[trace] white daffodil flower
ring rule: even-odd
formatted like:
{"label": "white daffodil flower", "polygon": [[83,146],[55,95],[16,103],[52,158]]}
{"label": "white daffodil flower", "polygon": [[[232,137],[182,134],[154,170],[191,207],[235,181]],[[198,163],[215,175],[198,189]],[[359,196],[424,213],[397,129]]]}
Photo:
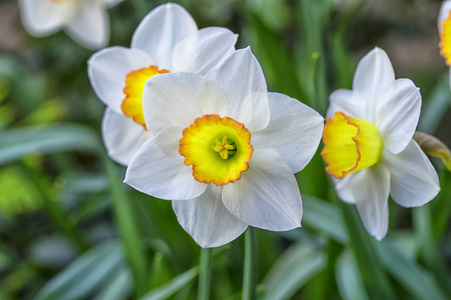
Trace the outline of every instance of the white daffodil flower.
{"label": "white daffodil flower", "polygon": [[445,0],[447,1],[443,1],[441,6],[437,23],[438,29],[440,33],[443,29],[444,29],[443,24],[444,21],[450,17],[451,7],[451,0]]}
{"label": "white daffodil flower", "polygon": [[[447,66],[451,66],[451,0],[447,0],[442,3],[438,19],[438,29],[440,37],[440,41],[439,45],[440,49],[440,54],[445,58]],[[450,76],[449,77],[451,86],[451,67],[449,71]]]}
{"label": "white daffodil flower", "polygon": [[[142,93],[145,82],[151,77],[164,73],[186,71],[204,74],[234,51],[237,35],[225,28],[211,27],[198,30],[195,22],[187,11],[179,4],[167,3],[159,6],[152,10],[142,21],[134,33],[131,44],[131,48],[117,47],[111,47],[99,51],[92,56],[88,63],[88,72],[92,86],[98,98],[108,106],[105,112],[102,124],[103,137],[109,156],[120,164],[127,165],[142,144],[150,138],[148,129],[155,125],[145,122],[142,107]],[[166,111],[158,111],[158,113],[164,115]]]}
{"label": "white daffodil flower", "polygon": [[376,47],[359,62],[354,78],[352,90],[337,90],[330,95],[330,106],[328,110],[323,136],[324,148],[321,154],[328,165],[326,171],[334,177],[335,188],[341,200],[350,204],[355,204],[365,229],[379,241],[386,235],[388,228],[388,199],[389,195],[402,207],[415,207],[424,205],[433,199],[440,190],[438,177],[434,168],[419,146],[412,138],[419,120],[421,105],[421,93],[410,79],[395,79],[394,71],[386,52]]}
{"label": "white daffodil flower", "polygon": [[248,48],[234,52],[221,64],[209,71],[205,76],[186,72],[167,74],[153,77],[146,82],[143,94],[144,117],[152,137],[139,150],[130,163],[124,181],[139,191],[163,199],[172,200],[173,208],[181,225],[202,248],[219,247],[237,238],[250,226],[273,231],[285,231],[301,226],[302,210],[301,195],[293,173],[301,171],[314,155],[321,138],[324,120],[317,112],[296,100],[277,93],[268,93],[264,74],[257,60]]}
{"label": "white daffodil flower", "polygon": [[89,49],[97,49],[107,46],[110,37],[109,18],[106,10],[124,0],[19,0],[19,4],[21,11],[21,17],[23,25],[30,34],[37,37],[41,37],[50,35],[62,29],[73,39],[81,45]]}

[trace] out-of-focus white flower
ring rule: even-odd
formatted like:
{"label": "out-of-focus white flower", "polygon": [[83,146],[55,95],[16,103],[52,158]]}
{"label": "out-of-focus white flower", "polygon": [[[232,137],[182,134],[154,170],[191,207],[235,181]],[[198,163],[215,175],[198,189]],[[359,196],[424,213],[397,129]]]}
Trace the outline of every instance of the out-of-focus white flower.
{"label": "out-of-focus white flower", "polygon": [[443,1],[440,9],[439,16],[437,22],[438,30],[440,33],[443,29],[443,22],[450,17],[451,7],[451,0],[445,0],[447,1]]}
{"label": "out-of-focus white flower", "polygon": [[[447,66],[451,66],[451,0],[447,0],[442,3],[439,14],[438,21],[438,29],[440,37],[440,41],[439,45],[440,49],[440,54],[445,58]],[[449,71],[450,76],[449,77],[451,86],[451,67]]]}
{"label": "out-of-focus white flower", "polygon": [[321,154],[328,165],[326,171],[334,177],[335,188],[340,199],[346,203],[355,204],[366,230],[379,241],[386,235],[388,228],[388,194],[400,205],[406,207],[420,206],[432,200],[440,190],[437,173],[424,153],[412,138],[419,119],[421,107],[421,93],[410,79],[395,79],[393,68],[387,54],[379,48],[375,48],[362,59],[358,65],[353,82],[353,90],[338,90],[331,94],[323,137],[324,147]]}
{"label": "out-of-focus white flower", "polygon": [[318,113],[296,100],[277,93],[268,93],[263,71],[248,47],[233,53],[223,63],[209,71],[205,76],[184,72],[154,76],[146,82],[143,94],[144,117],[152,137],[141,147],[128,166],[125,182],[140,191],[159,198],[171,200],[179,222],[201,247],[208,248],[221,246],[235,239],[250,226],[273,231],[286,231],[301,226],[302,210],[301,196],[294,174],[303,169],[313,156],[321,138],[324,120]]}
{"label": "out-of-focus white flower", "polygon": [[[152,10],[142,21],[134,33],[131,44],[131,48],[117,47],[106,48],[94,54],[88,62],[88,73],[93,87],[99,99],[107,105],[102,124],[103,138],[110,157],[123,165],[127,165],[140,146],[151,137],[147,129],[154,125],[146,123],[143,116],[142,101],[142,93],[145,82],[151,77],[160,74],[171,72],[187,71],[204,74],[234,51],[237,35],[225,28],[211,27],[198,30],[196,24],[188,12],[179,4],[167,3],[159,6]],[[165,111],[158,111],[163,116]]]}
{"label": "out-of-focus white flower", "polygon": [[77,42],[83,46],[90,49],[97,49],[107,46],[110,37],[109,18],[106,10],[124,0],[19,0],[22,22],[24,26],[31,35],[38,37],[46,36],[54,33],[62,29]]}

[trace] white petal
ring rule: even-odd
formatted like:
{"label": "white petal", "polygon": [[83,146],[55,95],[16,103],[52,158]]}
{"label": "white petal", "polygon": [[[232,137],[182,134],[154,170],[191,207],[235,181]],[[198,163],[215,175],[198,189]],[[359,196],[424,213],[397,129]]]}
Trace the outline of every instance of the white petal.
{"label": "white petal", "polygon": [[381,240],[386,234],[388,230],[388,199],[390,187],[390,174],[387,168],[383,164],[379,163],[373,166],[354,173],[353,180],[349,182],[356,205],[358,211],[363,224],[368,233],[373,236],[378,240]]}
{"label": "white petal", "polygon": [[232,184],[224,185],[223,196],[223,202],[226,208],[236,217],[246,223],[252,226],[267,230],[276,231],[284,231],[293,229],[301,226],[302,210],[302,200],[296,180],[289,166],[278,153],[275,149],[255,149],[249,165],[251,166],[248,171],[243,173],[241,179]]}
{"label": "white petal", "polygon": [[159,6],[152,10],[141,22],[134,33],[132,40],[131,47],[143,50],[148,53],[153,57],[160,68],[172,70],[171,61],[172,57],[172,53],[176,44],[191,34],[193,34],[198,30],[195,22],[188,12],[180,5],[173,3],[168,3]]}
{"label": "white petal", "polygon": [[231,53],[235,50],[235,44],[237,40],[237,36],[229,30],[225,28],[215,27],[208,27],[200,30],[184,39],[175,46],[172,57],[172,72],[187,71],[203,74],[207,73],[210,69],[222,61]]}
{"label": "white petal", "polygon": [[115,6],[123,1],[124,0],[104,0],[104,3],[106,7],[110,8]]}
{"label": "white petal", "polygon": [[195,199],[187,200],[172,201],[174,211],[180,224],[193,238],[202,248],[210,248],[222,246],[234,240],[242,234],[248,226],[244,223],[233,216],[225,207],[222,202],[221,197],[222,188],[210,184],[204,193]]}
{"label": "white petal", "polygon": [[396,155],[393,154],[388,151],[384,151],[384,159],[390,172],[390,185],[391,183],[390,193],[393,199],[400,205],[404,207],[415,207],[424,205],[433,199],[440,190],[439,179],[437,173],[429,160],[415,141],[411,140],[405,150]]}
{"label": "white petal", "polygon": [[77,13],[75,3],[72,1],[66,1],[59,3],[47,0],[20,0],[19,3],[21,11],[21,18],[24,26],[31,35],[40,37],[49,35],[61,29],[63,25],[65,25],[68,20],[72,19],[74,13]]}
{"label": "white petal", "polygon": [[367,119],[367,103],[364,98],[355,91],[344,89],[340,89],[335,91],[330,95],[329,100],[329,107],[327,111],[327,117],[333,118],[335,112],[341,112],[351,117],[362,119]]}
{"label": "white petal", "polygon": [[141,192],[151,195],[158,198],[169,200],[177,200],[194,199],[203,193],[208,185],[198,182],[192,177],[192,167],[184,165],[184,157],[178,153],[179,145],[179,141],[182,136],[182,128],[171,127],[163,131],[148,141],[141,147],[128,166],[124,182]]}
{"label": "white petal", "polygon": [[264,129],[252,134],[252,144],[254,149],[271,147],[277,150],[282,157],[289,165],[293,173],[299,172],[306,166],[313,156],[317,149],[322,136],[324,121],[323,117],[314,110],[295,99],[289,97],[278,93],[268,93],[268,97],[271,114],[271,119],[269,125]]}
{"label": "white petal", "polygon": [[[265,128],[268,124],[270,119],[270,114],[267,96],[267,90],[266,81],[261,67],[258,61],[249,48],[234,51],[224,62],[207,73],[201,85],[198,97],[199,107],[203,108],[204,113],[218,113],[222,116],[228,116],[242,123],[252,132]],[[222,95],[227,95],[226,102]]]}
{"label": "white petal", "polygon": [[192,124],[196,118],[202,116],[201,111],[197,108],[196,99],[196,95],[203,77],[195,73],[189,73],[179,72],[154,76],[146,82],[143,92],[143,108],[144,116],[148,129],[153,135],[170,126],[176,126],[185,128]]}
{"label": "white petal", "polygon": [[123,90],[125,86],[125,81],[127,74],[133,71],[153,64],[152,59],[143,51],[136,49],[130,49],[122,47],[110,47],[97,52],[88,60],[88,74],[93,88],[98,98],[116,112],[121,114],[121,104],[125,97]]}
{"label": "white petal", "polygon": [[442,23],[450,16],[451,6],[451,1],[450,0],[442,2],[438,19],[438,28],[439,32],[443,30]]}
{"label": "white petal", "polygon": [[380,92],[385,90],[395,79],[394,71],[391,63],[385,51],[377,47],[369,52],[359,63],[356,70],[353,81],[353,90],[356,91],[365,98],[368,103],[368,110],[370,113],[367,120],[372,123],[374,116],[371,114],[375,105],[376,99]]}
{"label": "white petal", "polygon": [[352,184],[354,177],[360,172],[355,172],[347,175],[345,178],[341,179],[337,179],[332,177],[332,181],[334,182],[335,190],[339,198],[344,202],[350,204],[355,204],[356,202],[355,198],[354,197]]}
{"label": "white petal", "polygon": [[95,50],[107,46],[110,37],[109,18],[103,3],[96,1],[82,1],[80,5],[78,14],[73,19],[69,21],[65,30],[71,37],[83,46],[89,49]]}
{"label": "white petal", "polygon": [[103,138],[108,154],[112,159],[121,164],[127,166],[131,160],[143,143],[150,139],[150,134],[140,125],[136,123],[131,119],[122,114],[119,114],[108,108],[105,111],[102,123],[102,132]]}
{"label": "white petal", "polygon": [[398,79],[389,86],[385,88],[385,92],[381,93],[377,100],[375,124],[383,141],[385,147],[389,149],[392,153],[396,154],[404,150],[412,138],[418,123],[421,110],[421,95],[419,90],[410,79]]}

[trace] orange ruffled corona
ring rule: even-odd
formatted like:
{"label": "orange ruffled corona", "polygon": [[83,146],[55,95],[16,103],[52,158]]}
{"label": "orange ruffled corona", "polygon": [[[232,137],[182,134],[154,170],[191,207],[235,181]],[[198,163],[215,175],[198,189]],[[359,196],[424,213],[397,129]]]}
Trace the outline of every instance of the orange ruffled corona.
{"label": "orange ruffled corona", "polygon": [[125,81],[126,85],[123,92],[126,96],[122,103],[121,108],[122,112],[128,117],[130,117],[137,123],[143,126],[147,130],[143,114],[142,101],[142,95],[144,86],[146,81],[150,78],[156,75],[161,74],[169,73],[169,70],[163,69],[159,70],[157,66],[152,65],[152,66],[147,67],[132,71],[126,77]]}
{"label": "orange ruffled corona", "polygon": [[252,156],[253,148],[250,142],[251,138],[251,134],[247,128],[241,123],[229,117],[221,117],[215,114],[208,114],[198,118],[188,127],[184,129],[179,144],[179,153],[185,157],[184,163],[188,166],[192,165],[193,171],[193,176],[197,181],[205,183],[213,183],[218,186],[235,182],[241,178],[241,173],[249,169],[249,162]]}
{"label": "orange ruffled corona", "polygon": [[326,124],[324,128],[323,137],[324,147],[321,154],[324,160],[328,165],[326,168],[327,173],[336,178],[342,179],[347,175],[373,165],[377,163],[380,159],[382,151],[382,143],[376,127],[372,124],[364,120],[350,117],[340,112],[335,112],[334,118],[326,118]]}
{"label": "orange ruffled corona", "polygon": [[443,29],[440,33],[440,41],[439,45],[440,49],[440,53],[446,60],[446,64],[451,67],[451,13],[450,11],[450,16],[442,23],[442,27]]}

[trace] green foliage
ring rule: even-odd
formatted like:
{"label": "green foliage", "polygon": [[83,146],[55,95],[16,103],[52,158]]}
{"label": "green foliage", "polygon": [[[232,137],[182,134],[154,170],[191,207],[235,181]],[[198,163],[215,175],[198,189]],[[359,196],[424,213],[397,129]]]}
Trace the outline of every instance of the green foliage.
{"label": "green foliage", "polygon": [[[441,191],[435,200],[425,207],[409,210],[398,208],[390,211],[391,228],[386,239],[377,243],[364,230],[354,208],[337,200],[318,150],[308,167],[296,175],[303,198],[303,228],[285,233],[277,233],[255,230],[253,249],[243,236],[228,245],[204,255],[192,239],[179,225],[169,202],[144,195],[122,184],[125,169],[107,158],[100,135],[100,126],[104,106],[95,96],[86,73],[86,61],[94,53],[80,47],[62,32],[42,39],[33,38],[24,34],[22,43],[13,51],[0,52],[0,299],[112,299],[193,299],[207,294],[212,299],[241,299],[242,295],[264,299],[447,299],[451,298],[450,281],[451,175],[438,163]],[[217,1],[186,0],[178,1],[187,7],[200,27],[225,26],[240,34],[239,48],[250,45],[263,67],[270,91],[284,93],[312,107],[324,115],[330,92],[339,88],[350,88],[356,61],[371,47],[390,45],[390,39],[382,39],[383,32],[404,30],[415,23],[393,25],[390,17],[368,17],[371,1],[307,0],[281,0]],[[449,79],[445,65],[442,69],[402,69],[403,77],[418,76],[422,85],[423,108],[419,129],[430,134],[442,132],[443,141],[450,146],[449,113],[451,102]],[[110,10],[112,34],[111,45],[129,46],[131,35],[143,16],[162,1],[127,0]],[[257,291],[251,290],[243,282],[257,282]],[[407,29],[415,38],[422,32]],[[437,35],[435,27],[427,35]],[[365,35],[364,42],[355,37]]]}
{"label": "green foliage", "polygon": [[0,199],[0,214],[4,217],[12,218],[21,214],[34,212],[42,207],[42,199],[35,187],[23,174],[20,169],[14,166],[11,166],[0,170],[0,195],[3,195]]}

